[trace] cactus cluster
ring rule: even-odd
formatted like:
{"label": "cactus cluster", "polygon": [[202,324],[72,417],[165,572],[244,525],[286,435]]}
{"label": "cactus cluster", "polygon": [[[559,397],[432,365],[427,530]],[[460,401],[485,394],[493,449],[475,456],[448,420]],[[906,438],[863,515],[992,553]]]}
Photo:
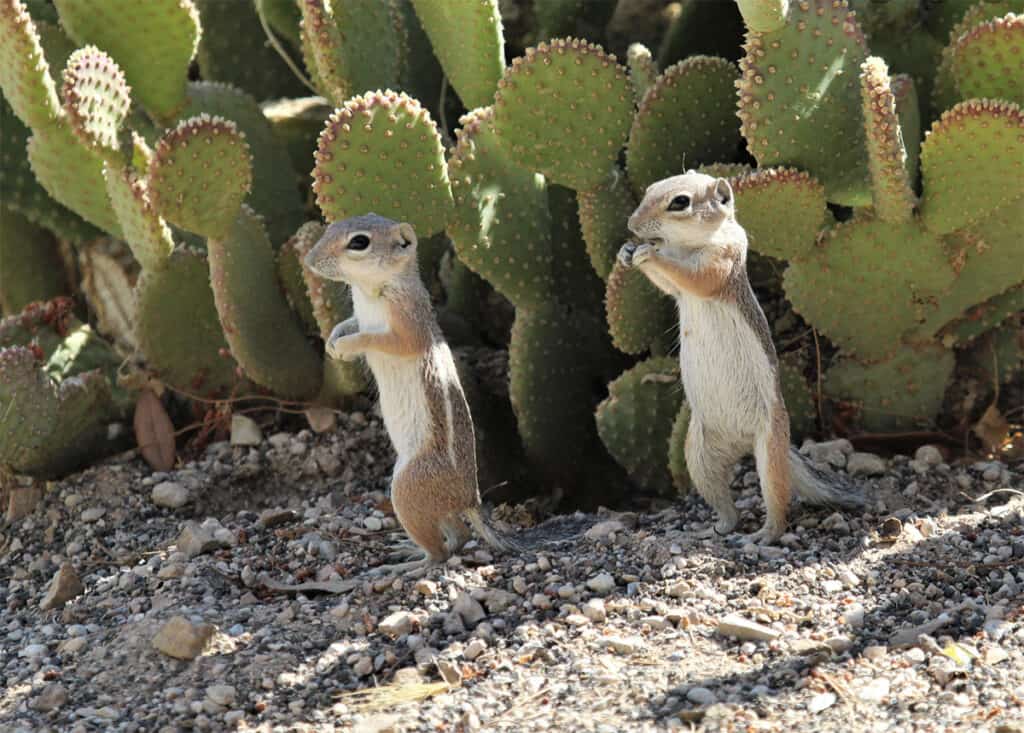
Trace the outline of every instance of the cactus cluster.
{"label": "cactus cluster", "polygon": [[[958,363],[999,382],[1020,375],[1012,327],[1024,303],[1021,244],[1024,197],[1024,80],[1017,59],[1024,35],[1024,0],[877,3],[870,0],[762,0],[684,4],[670,25],[634,44],[611,31],[611,3],[537,2],[531,27],[503,28],[498,0],[238,0],[229,11],[216,0],[54,0],[0,0],[0,125],[2,169],[0,305],[8,314],[76,287],[73,264],[101,237],[124,241],[135,258],[130,341],[151,374],[185,395],[224,396],[244,385],[286,398],[335,407],[368,386],[363,368],[323,358],[322,340],[352,309],[344,286],[315,279],[300,263],[327,222],[370,212],[411,223],[419,234],[421,267],[451,338],[509,350],[508,399],[534,476],[599,502],[615,464],[636,483],[661,492],[688,487],[683,449],[689,414],[678,381],[675,307],[645,279],[615,263],[630,214],[649,183],[692,168],[730,179],[751,248],[749,267],[768,302],[780,353],[780,377],[796,436],[831,430],[830,407],[840,406],[847,429],[902,430],[935,421]],[[114,382],[47,371],[56,341],[38,351],[24,340],[3,345],[1,399],[13,400],[16,420],[25,394],[41,395],[32,434],[61,436],[45,456],[0,425],[0,464],[43,475],[63,470],[83,454],[66,446],[121,413],[105,408],[72,420],[84,404],[116,404]]]}

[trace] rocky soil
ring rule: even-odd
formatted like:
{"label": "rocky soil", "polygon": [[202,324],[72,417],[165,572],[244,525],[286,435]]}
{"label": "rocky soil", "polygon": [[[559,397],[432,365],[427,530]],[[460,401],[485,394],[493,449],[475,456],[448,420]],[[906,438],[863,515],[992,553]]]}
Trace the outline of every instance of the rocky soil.
{"label": "rocky soil", "polygon": [[[248,445],[212,444],[201,458],[166,474],[152,474],[137,457],[109,462],[51,486],[33,513],[2,528],[0,542],[0,729],[7,731],[345,730],[370,731],[646,731],[651,730],[1024,731],[1024,494],[1024,467],[991,462],[949,466],[934,447],[889,460],[855,452],[843,441],[805,446],[805,451],[866,483],[870,507],[860,515],[797,507],[790,532],[776,548],[744,544],[739,537],[693,540],[686,533],[707,526],[711,512],[695,497],[552,521],[525,537],[578,535],[521,556],[496,555],[472,543],[447,565],[410,577],[367,577],[402,537],[385,495],[392,456],[376,417],[354,412],[330,435],[280,433],[243,436]],[[756,477],[748,463],[736,473],[747,533],[759,527],[761,510]],[[522,523],[528,511],[497,513]]]}

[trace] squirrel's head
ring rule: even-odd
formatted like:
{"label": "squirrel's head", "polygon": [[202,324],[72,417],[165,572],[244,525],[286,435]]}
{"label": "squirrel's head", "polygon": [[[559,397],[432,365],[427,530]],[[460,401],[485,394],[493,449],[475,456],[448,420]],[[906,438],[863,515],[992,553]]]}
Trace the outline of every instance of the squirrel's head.
{"label": "squirrel's head", "polygon": [[736,222],[732,188],[726,179],[713,177],[690,170],[685,173],[656,182],[647,188],[642,201],[628,220],[629,229],[639,238],[652,244],[687,247],[702,247],[712,243],[735,244],[722,239],[742,236],[742,230]]}
{"label": "squirrel's head", "polygon": [[407,273],[416,271],[416,257],[417,238],[412,226],[370,213],[332,223],[304,259],[304,265],[321,277],[331,280],[342,281],[370,292],[377,291]]}

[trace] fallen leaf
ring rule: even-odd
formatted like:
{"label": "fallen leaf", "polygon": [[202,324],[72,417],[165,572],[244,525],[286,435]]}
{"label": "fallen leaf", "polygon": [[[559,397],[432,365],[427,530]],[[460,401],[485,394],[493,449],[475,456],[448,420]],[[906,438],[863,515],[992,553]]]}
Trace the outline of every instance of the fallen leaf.
{"label": "fallen leaf", "polygon": [[143,457],[154,471],[168,471],[173,468],[176,454],[174,430],[173,424],[159,399],[151,390],[145,389],[140,392],[136,405],[134,416],[134,429],[138,448]]}
{"label": "fallen leaf", "polygon": [[998,409],[994,402],[987,409],[972,429],[982,442],[987,452],[992,453],[1000,452],[1001,447],[1008,441],[1010,428],[1008,422]]}

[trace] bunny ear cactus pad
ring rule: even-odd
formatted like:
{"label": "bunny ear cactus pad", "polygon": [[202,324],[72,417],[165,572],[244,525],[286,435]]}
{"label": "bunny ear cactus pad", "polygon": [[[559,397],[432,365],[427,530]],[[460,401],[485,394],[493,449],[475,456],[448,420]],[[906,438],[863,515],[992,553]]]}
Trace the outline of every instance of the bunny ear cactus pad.
{"label": "bunny ear cactus pad", "polygon": [[222,236],[232,225],[241,204],[250,190],[252,171],[249,149],[244,137],[233,122],[202,114],[181,122],[159,140],[149,165],[148,178],[153,205],[160,214],[175,225],[207,237]]}
{"label": "bunny ear cactus pad", "polygon": [[945,326],[942,330],[942,341],[950,340],[957,344],[966,344],[985,332],[998,326],[1009,318],[1024,312],[1024,284],[1010,289],[964,312],[961,318]]}
{"label": "bunny ear cactus pad", "polygon": [[90,149],[116,160],[119,149],[119,130],[128,112],[131,102],[129,91],[123,73],[108,55],[92,45],[76,50],[70,57],[64,72],[62,92],[65,110],[71,127],[76,136]]}
{"label": "bunny ear cactus pad", "polygon": [[634,92],[634,98],[637,105],[641,103],[648,89],[654,84],[658,74],[657,65],[652,56],[650,49],[640,43],[632,43],[627,50],[627,63],[630,78]]}
{"label": "bunny ear cactus pad", "polygon": [[461,128],[456,130],[457,142],[447,165],[455,203],[448,230],[460,260],[485,279],[517,306],[540,305],[551,299],[554,287],[551,224],[546,186],[543,177],[518,167],[498,143],[493,128],[493,109],[483,107],[461,118]]}
{"label": "bunny ear cactus pad", "polygon": [[872,183],[872,202],[877,217],[884,221],[898,223],[910,221],[917,200],[911,188],[906,166],[907,155],[896,110],[895,97],[891,88],[887,65],[880,57],[869,57],[861,67],[861,83],[863,110],[867,136],[868,166]]}
{"label": "bunny ear cactus pad", "polygon": [[748,28],[757,32],[766,32],[777,31],[785,25],[789,7],[789,0],[737,0],[738,5],[744,21]]}
{"label": "bunny ear cactus pad", "polygon": [[747,33],[744,59],[740,61],[739,111],[743,136],[760,167],[783,164],[806,170],[824,183],[828,201],[849,206],[870,204],[870,196],[858,74],[866,55],[865,39],[855,17],[844,0],[802,0],[791,5],[785,24],[776,30],[761,32],[752,29]]}
{"label": "bunny ear cactus pad", "polygon": [[685,453],[685,445],[691,417],[691,411],[688,404],[684,400],[674,421],[669,439],[668,454],[668,465],[674,486],[678,493],[683,495],[689,492],[692,487],[692,481],[687,468]]}
{"label": "bunny ear cactus pad", "polygon": [[471,109],[490,104],[504,68],[504,38],[498,0],[461,0],[455,3],[448,0],[411,0],[417,15],[445,72],[466,108]]}
{"label": "bunny ear cactus pad", "polygon": [[616,262],[607,282],[606,311],[609,330],[614,346],[625,353],[641,354],[671,341],[676,323],[673,301],[654,286],[641,271],[635,268],[626,268]]}
{"label": "bunny ear cactus pad", "polygon": [[5,206],[0,206],[0,231],[3,235],[0,239],[0,314],[19,313],[29,302],[48,300],[65,292],[67,284],[58,244],[53,234],[36,226],[25,217]]}
{"label": "bunny ear cactus pad", "polygon": [[741,143],[735,110],[735,87],[737,72],[735,65],[725,59],[705,56],[693,56],[666,69],[648,90],[633,121],[629,136],[626,158],[629,177],[638,196],[653,182],[680,173],[699,164],[733,159]]}
{"label": "bunny ear cactus pad", "polygon": [[941,235],[981,221],[992,211],[1004,204],[1024,196],[1024,114],[1018,105],[997,100],[970,100],[961,103],[946,112],[933,125],[922,147],[921,160],[924,193],[921,204],[922,221],[927,228]]}
{"label": "bunny ear cactus pad", "polygon": [[[789,168],[766,168],[729,178],[734,193],[736,218],[747,233],[750,247],[758,253],[785,260],[803,257],[811,252],[826,216],[825,190],[821,183],[807,173]],[[715,175],[707,170],[702,170],[710,175]]]}
{"label": "bunny ear cactus pad", "polygon": [[232,353],[248,376],[260,384],[285,397],[303,399],[315,396],[322,385],[322,362],[303,334],[278,285],[273,251],[261,221],[248,207],[242,206],[227,232],[222,237],[211,237],[208,241],[210,279],[219,318]]}
{"label": "bunny ear cactus pad", "polygon": [[37,30],[24,4],[18,0],[0,0],[0,87],[15,113],[28,127],[39,128],[52,123],[60,117],[61,111],[54,81],[51,76]]}
{"label": "bunny ear cactus pad", "polygon": [[934,344],[917,347],[903,346],[889,359],[881,363],[866,365],[852,359],[843,359],[827,371],[823,388],[831,399],[853,402],[859,406],[861,426],[868,431],[898,431],[931,424],[941,408],[946,388],[953,371],[955,358],[951,351]]}
{"label": "bunny ear cactus pad", "polygon": [[626,470],[631,479],[639,486],[665,494],[672,492],[673,480],[668,467],[668,449],[674,423],[683,403],[683,392],[680,382],[678,362],[670,357],[650,358],[633,367],[609,384],[609,396],[598,405],[595,415],[598,433],[607,450]]}
{"label": "bunny ear cactus pad", "polygon": [[135,0],[55,0],[62,24],[72,38],[80,44],[93,44],[110,55],[123,70],[135,98],[151,115],[160,120],[172,119],[180,106],[185,103],[185,87],[190,63],[195,54],[200,34],[199,15],[191,0],[148,0],[142,3]]}
{"label": "bunny ear cactus pad", "polygon": [[620,172],[598,187],[577,194],[579,209],[578,214],[582,233],[591,264],[601,280],[607,280],[612,271],[619,248],[631,235],[625,223],[637,205],[624,175]]}
{"label": "bunny ear cactus pad", "polygon": [[372,211],[382,216],[411,223],[421,240],[444,229],[452,207],[452,198],[440,135],[428,112],[415,100],[402,93],[384,91],[351,98],[331,116],[319,137],[313,186],[318,205],[328,221],[335,221]]}
{"label": "bunny ear cactus pad", "polygon": [[225,395],[239,380],[235,374],[235,362],[231,359],[215,306],[207,261],[202,252],[180,247],[171,253],[162,269],[143,270],[135,289],[137,304],[136,338],[149,366],[161,380],[179,389],[210,397]]}
{"label": "bunny ear cactus pad", "polygon": [[121,225],[123,239],[127,242],[135,258],[144,270],[159,269],[164,266],[174,246],[170,230],[162,219],[156,214],[151,204],[145,180],[140,178],[132,168],[119,168],[107,163],[104,168],[107,193]]}
{"label": "bunny ear cactus pad", "polygon": [[952,74],[962,99],[977,98],[1001,99],[1024,105],[1024,72],[1021,68],[1021,55],[1024,50],[1024,15],[1009,14],[978,24],[955,40],[952,51]]}
{"label": "bunny ear cactus pad", "polygon": [[598,46],[572,38],[558,39],[527,49],[525,56],[516,58],[499,81],[495,99],[494,125],[501,142],[522,167],[541,172],[553,182],[579,190],[587,190],[602,184],[613,172],[616,159],[627,137],[633,114],[632,89],[625,69]]}

